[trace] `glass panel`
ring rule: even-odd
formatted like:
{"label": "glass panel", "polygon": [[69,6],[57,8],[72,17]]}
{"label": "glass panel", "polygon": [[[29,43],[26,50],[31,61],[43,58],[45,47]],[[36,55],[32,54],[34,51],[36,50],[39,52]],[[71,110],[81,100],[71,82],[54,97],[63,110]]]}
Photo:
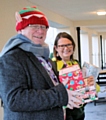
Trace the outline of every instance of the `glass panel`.
{"label": "glass panel", "polygon": [[84,61],[89,62],[89,48],[88,35],[86,34],[80,34],[81,36],[81,63],[83,66]]}
{"label": "glass panel", "polygon": [[96,36],[92,36],[92,56],[93,64],[99,67],[99,60],[98,47],[98,37]]}

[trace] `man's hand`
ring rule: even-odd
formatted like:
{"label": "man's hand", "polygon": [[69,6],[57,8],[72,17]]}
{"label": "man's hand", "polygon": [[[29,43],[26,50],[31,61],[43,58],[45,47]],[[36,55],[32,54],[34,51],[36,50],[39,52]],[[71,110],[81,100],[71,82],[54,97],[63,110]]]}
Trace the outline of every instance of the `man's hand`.
{"label": "man's hand", "polygon": [[[68,102],[67,107],[71,109],[75,108],[79,108],[80,106],[78,105],[84,104],[82,101],[81,97],[79,97],[83,94],[77,91],[73,91],[66,89],[67,90],[68,98]],[[66,81],[63,81],[63,85],[65,86],[67,84],[68,80],[64,80]]]}

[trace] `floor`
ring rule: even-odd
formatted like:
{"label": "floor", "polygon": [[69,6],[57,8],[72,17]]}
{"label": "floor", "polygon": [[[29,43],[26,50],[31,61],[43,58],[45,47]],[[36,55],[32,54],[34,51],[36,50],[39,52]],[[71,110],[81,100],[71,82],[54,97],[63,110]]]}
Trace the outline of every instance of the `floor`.
{"label": "floor", "polygon": [[99,99],[96,103],[96,105],[94,105],[94,102],[90,103],[87,104],[85,108],[85,120],[106,120],[106,86],[101,86],[101,90],[98,94]]}
{"label": "floor", "polygon": [[85,110],[85,119],[83,120],[106,120],[106,102],[100,102],[102,103],[97,103],[95,107],[94,104],[95,103],[90,103],[86,105]]}

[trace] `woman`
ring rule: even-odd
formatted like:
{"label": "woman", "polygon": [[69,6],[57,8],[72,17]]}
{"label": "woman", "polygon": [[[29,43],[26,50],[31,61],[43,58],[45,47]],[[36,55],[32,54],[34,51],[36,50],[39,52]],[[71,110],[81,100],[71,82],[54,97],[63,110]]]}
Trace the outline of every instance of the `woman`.
{"label": "woman", "polygon": [[[54,46],[53,55],[54,53],[55,60],[53,64],[55,71],[57,71],[57,75],[59,73],[59,69],[60,71],[61,69],[66,67],[67,65],[69,66],[73,65],[78,64],[80,65],[78,61],[77,60],[73,58],[73,56],[75,49],[75,43],[73,39],[69,34],[65,32],[62,32],[58,34],[55,39]],[[85,115],[84,110],[84,104],[82,107],[78,108],[71,109],[73,110],[67,108],[66,111],[66,120],[84,120]],[[90,82],[90,84],[94,84],[93,83],[92,81],[94,80],[92,76],[91,75],[88,79]]]}

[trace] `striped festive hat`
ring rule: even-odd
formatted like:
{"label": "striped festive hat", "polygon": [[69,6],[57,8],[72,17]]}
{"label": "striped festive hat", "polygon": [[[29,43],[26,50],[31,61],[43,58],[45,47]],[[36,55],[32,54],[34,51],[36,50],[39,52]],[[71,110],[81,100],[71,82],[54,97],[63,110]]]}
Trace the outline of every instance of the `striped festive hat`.
{"label": "striped festive hat", "polygon": [[26,27],[30,24],[38,24],[45,25],[48,29],[49,26],[48,21],[45,15],[39,10],[38,10],[36,6],[32,7],[30,7],[22,8],[24,9],[20,11],[19,14],[21,18],[21,21],[16,21],[16,30],[18,31],[25,28]]}

